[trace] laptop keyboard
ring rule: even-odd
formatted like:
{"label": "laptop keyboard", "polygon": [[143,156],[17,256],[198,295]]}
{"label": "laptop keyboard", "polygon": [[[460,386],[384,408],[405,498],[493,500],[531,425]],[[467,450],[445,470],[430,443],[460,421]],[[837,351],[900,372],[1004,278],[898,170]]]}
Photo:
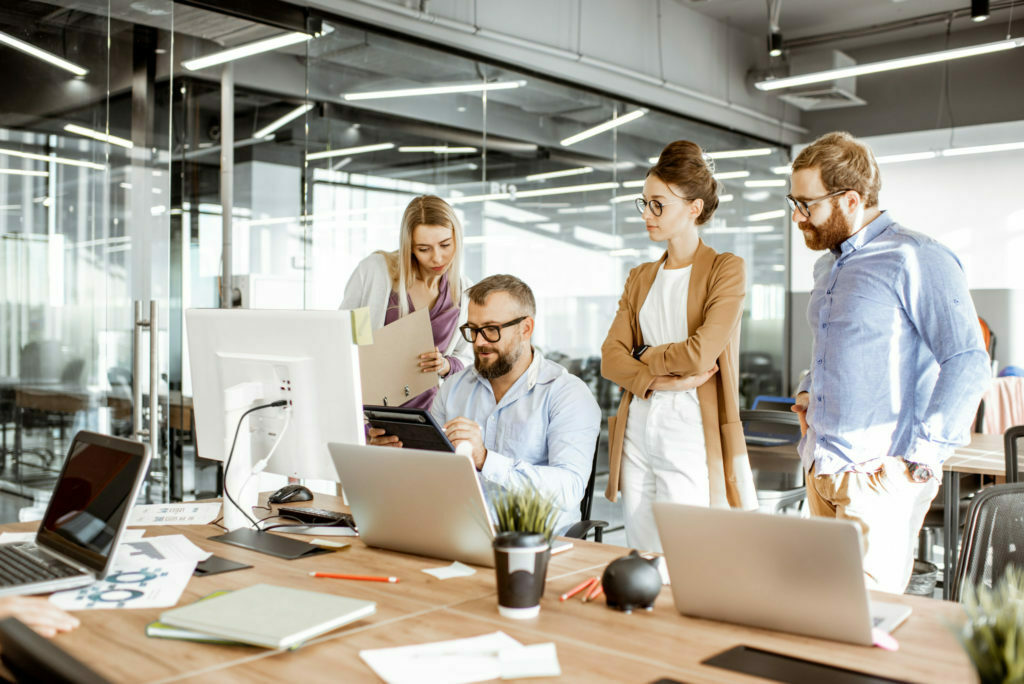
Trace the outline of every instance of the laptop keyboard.
{"label": "laptop keyboard", "polygon": [[24,550],[19,544],[2,544],[0,548],[0,587],[21,585],[75,576],[84,574],[81,570],[55,559],[48,558],[43,555]]}

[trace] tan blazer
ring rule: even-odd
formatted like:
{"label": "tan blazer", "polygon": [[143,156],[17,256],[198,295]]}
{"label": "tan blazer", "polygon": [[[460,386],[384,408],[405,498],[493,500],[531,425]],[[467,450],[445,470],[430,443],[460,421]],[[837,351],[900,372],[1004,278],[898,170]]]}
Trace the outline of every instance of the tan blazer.
{"label": "tan blazer", "polygon": [[697,389],[704,429],[710,485],[710,502],[713,507],[757,508],[757,499],[739,414],[738,363],[740,328],[746,280],[743,259],[729,253],[719,254],[701,241],[694,258],[686,305],[688,337],[685,341],[653,347],[645,353],[643,362],[632,358],[632,349],[643,342],[639,321],[639,312],[667,254],[657,261],[639,265],[630,272],[617,312],[602,348],[601,375],[623,388],[618,414],[609,418],[609,452],[610,470],[606,498],[615,502],[619,493],[622,450],[630,401],[634,395],[648,398],[651,394],[650,386],[655,376],[671,374],[685,376],[708,370],[717,362],[719,370],[711,379]]}

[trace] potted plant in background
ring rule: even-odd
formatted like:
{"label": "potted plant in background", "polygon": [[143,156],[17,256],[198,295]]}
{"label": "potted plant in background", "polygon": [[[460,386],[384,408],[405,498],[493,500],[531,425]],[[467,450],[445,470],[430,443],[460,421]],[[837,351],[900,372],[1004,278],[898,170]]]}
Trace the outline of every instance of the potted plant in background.
{"label": "potted plant in background", "polygon": [[539,603],[544,591],[547,566],[550,555],[550,543],[559,512],[551,498],[532,486],[513,489],[492,489],[489,496],[496,514],[498,532],[494,541],[495,563],[499,613],[506,618],[525,619],[535,617],[539,612]]}
{"label": "potted plant in background", "polygon": [[968,619],[960,630],[959,638],[977,671],[982,684],[1024,682],[1024,571],[1010,566],[994,588],[981,585],[965,588],[964,607]]}

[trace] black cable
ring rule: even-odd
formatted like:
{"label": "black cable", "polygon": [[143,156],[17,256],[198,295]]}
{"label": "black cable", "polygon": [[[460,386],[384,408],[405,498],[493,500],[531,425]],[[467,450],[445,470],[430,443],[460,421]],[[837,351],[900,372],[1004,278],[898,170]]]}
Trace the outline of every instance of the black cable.
{"label": "black cable", "polygon": [[232,505],[234,505],[253,526],[257,526],[257,522],[251,517],[250,513],[245,511],[231,496],[228,490],[227,484],[228,480],[228,473],[239,433],[242,423],[247,416],[253,412],[268,408],[287,406],[288,402],[284,399],[251,408],[241,415],[237,424],[229,455],[224,467],[224,495]]}

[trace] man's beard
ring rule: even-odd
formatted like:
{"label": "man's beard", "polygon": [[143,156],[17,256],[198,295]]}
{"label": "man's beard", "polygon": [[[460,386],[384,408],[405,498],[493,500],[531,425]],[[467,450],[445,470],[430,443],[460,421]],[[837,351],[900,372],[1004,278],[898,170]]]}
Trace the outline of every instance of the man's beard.
{"label": "man's beard", "polygon": [[836,249],[843,242],[850,237],[850,228],[845,217],[839,209],[837,200],[833,198],[832,211],[828,219],[820,227],[807,221],[803,222],[800,226],[811,225],[809,231],[801,228],[807,247],[812,250]]}
{"label": "man's beard", "polygon": [[474,349],[474,366],[479,375],[483,378],[488,380],[501,377],[509,373],[520,358],[522,354],[522,346],[516,345],[507,351],[503,352],[495,348],[485,348],[484,351],[491,351],[496,354],[496,358],[485,366]]}

